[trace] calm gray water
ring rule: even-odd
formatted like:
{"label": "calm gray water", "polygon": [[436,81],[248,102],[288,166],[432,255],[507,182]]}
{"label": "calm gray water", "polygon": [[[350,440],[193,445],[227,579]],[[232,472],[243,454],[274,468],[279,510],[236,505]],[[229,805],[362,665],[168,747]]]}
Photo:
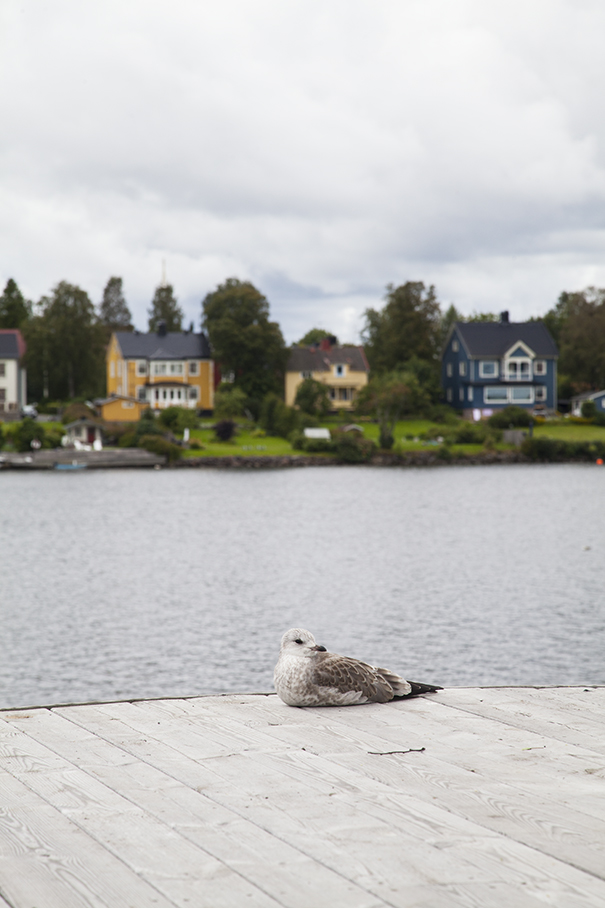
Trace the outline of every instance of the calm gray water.
{"label": "calm gray water", "polygon": [[327,648],[388,666],[412,678],[447,685],[605,683],[605,470],[592,466],[552,465],[396,469],[352,467],[253,472],[218,471],[96,471],[77,473],[0,473],[0,706],[17,706],[118,698],[186,695],[213,692],[270,690],[280,635],[291,626],[307,627]]}

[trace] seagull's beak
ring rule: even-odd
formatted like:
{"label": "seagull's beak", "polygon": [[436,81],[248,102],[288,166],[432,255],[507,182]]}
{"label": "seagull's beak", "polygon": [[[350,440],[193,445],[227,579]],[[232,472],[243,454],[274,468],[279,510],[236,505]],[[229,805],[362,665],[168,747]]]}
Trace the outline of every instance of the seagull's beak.
{"label": "seagull's beak", "polygon": [[317,645],[311,648],[311,650],[315,652],[326,652],[326,648],[321,645]]}

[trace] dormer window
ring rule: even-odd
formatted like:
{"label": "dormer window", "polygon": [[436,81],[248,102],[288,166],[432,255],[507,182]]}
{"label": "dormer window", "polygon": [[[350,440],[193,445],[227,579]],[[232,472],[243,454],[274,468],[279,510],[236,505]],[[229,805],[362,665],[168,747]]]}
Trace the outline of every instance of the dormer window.
{"label": "dormer window", "polygon": [[507,380],[514,381],[528,381],[531,377],[531,360],[528,358],[516,358],[514,359],[509,359],[507,366]]}
{"label": "dormer window", "polygon": [[459,344],[458,340],[454,339],[452,342],[452,351],[454,352],[458,352],[459,350]]}
{"label": "dormer window", "polygon": [[339,364],[334,366],[334,372],[335,376],[339,377],[343,377],[345,374],[346,366],[341,364]]}

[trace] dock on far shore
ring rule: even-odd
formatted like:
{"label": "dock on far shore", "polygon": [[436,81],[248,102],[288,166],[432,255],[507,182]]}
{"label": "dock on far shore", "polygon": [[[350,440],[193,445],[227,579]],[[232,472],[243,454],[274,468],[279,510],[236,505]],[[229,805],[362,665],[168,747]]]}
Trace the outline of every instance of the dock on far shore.
{"label": "dock on far shore", "polygon": [[344,708],[288,708],[275,695],[249,694],[0,710],[0,908],[170,908],[253,908],[380,908],[504,908],[596,908],[605,904],[605,687],[552,688],[455,688],[409,700]]}

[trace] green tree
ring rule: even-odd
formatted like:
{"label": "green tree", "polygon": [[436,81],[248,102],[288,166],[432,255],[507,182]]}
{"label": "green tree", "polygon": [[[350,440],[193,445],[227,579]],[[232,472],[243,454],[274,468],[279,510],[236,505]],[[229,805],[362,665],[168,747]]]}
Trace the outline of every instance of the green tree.
{"label": "green tree", "polygon": [[31,303],[24,298],[16,282],[12,278],[8,280],[3,293],[0,297],[0,329],[19,329],[31,318],[32,312],[32,308]]}
{"label": "green tree", "polygon": [[247,281],[242,282],[235,278],[229,278],[214,291],[208,294],[203,301],[203,323],[208,335],[214,356],[224,372],[233,372],[235,385],[243,390],[250,399],[259,402],[270,392],[283,393],[283,377],[288,354],[279,324],[269,320],[269,302],[253,284]]}
{"label": "green tree", "polygon": [[379,443],[381,448],[390,449],[394,442],[394,431],[396,422],[404,416],[420,412],[428,403],[426,392],[422,389],[415,375],[410,372],[393,371],[376,374],[359,394],[356,403],[356,412],[375,416],[379,425]]}
{"label": "green tree", "polygon": [[361,332],[365,350],[372,372],[384,372],[405,368],[406,363],[412,356],[435,363],[440,347],[441,314],[434,287],[426,288],[423,282],[408,282],[398,287],[387,285],[386,304],[382,310],[368,309],[365,313],[366,324]]}
{"label": "green tree", "polygon": [[492,312],[477,312],[475,309],[472,314],[462,319],[467,322],[486,322],[495,323],[500,321],[500,315]]}
{"label": "green tree", "polygon": [[175,297],[172,284],[161,284],[156,288],[152,302],[151,307],[148,311],[149,319],[148,323],[150,332],[156,331],[160,320],[166,322],[166,331],[177,332],[182,330],[182,322],[184,314]]}
{"label": "green tree", "polygon": [[295,405],[299,407],[302,411],[312,416],[325,417],[330,409],[331,405],[328,388],[326,384],[311,378],[306,378],[298,387],[295,400]]}
{"label": "green tree", "polygon": [[106,327],[108,335],[117,330],[123,331],[132,330],[132,316],[125,299],[123,292],[123,283],[122,278],[113,276],[109,278],[103,292],[103,297],[100,307],[100,322]]}
{"label": "green tree", "polygon": [[580,391],[587,388],[600,389],[605,388],[605,289],[589,287],[582,291],[561,294],[557,306],[545,318],[558,335],[560,351],[559,367],[561,375],[567,377],[572,387]]}
{"label": "green tree", "polygon": [[46,397],[57,399],[94,396],[103,392],[105,375],[104,360],[104,339],[103,330],[96,317],[94,307],[86,292],[77,286],[62,280],[53,290],[50,296],[42,297],[38,304],[35,316],[26,324],[24,332],[27,345],[26,361],[30,394],[35,399]]}
{"label": "green tree", "polygon": [[440,346],[442,346],[451,328],[456,321],[462,321],[463,317],[460,312],[456,309],[455,305],[452,303],[441,317],[440,322]]}
{"label": "green tree", "polygon": [[215,394],[214,401],[214,416],[219,420],[232,420],[243,416],[247,398],[246,394],[242,389],[230,384],[224,383],[220,385]]}
{"label": "green tree", "polygon": [[310,346],[313,344],[319,343],[325,339],[333,338],[332,343],[334,344],[338,344],[338,339],[332,333],[320,328],[312,328],[297,342],[296,346]]}

